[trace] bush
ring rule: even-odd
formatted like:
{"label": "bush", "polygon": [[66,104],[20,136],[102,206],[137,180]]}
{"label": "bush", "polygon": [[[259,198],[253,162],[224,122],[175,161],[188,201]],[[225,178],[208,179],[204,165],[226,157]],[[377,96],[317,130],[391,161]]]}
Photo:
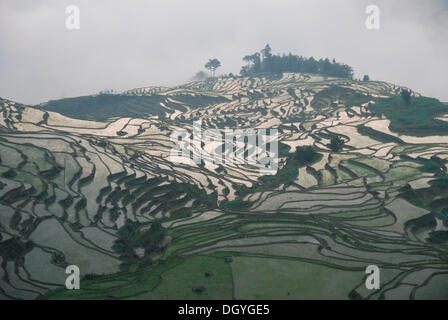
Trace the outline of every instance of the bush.
{"label": "bush", "polygon": [[118,238],[114,243],[113,249],[121,254],[121,258],[126,261],[134,258],[134,248],[141,247],[145,249],[145,255],[148,255],[153,252],[157,252],[161,250],[161,244],[165,236],[165,230],[159,221],[154,221],[149,229],[142,230],[145,225],[138,222],[132,222],[131,220],[127,220],[125,224],[118,232]]}
{"label": "bush", "polygon": [[410,105],[411,101],[411,94],[409,90],[405,89],[401,90],[401,96],[403,100],[406,105]]}
{"label": "bush", "polygon": [[345,142],[342,138],[335,136],[331,138],[331,141],[329,145],[328,143],[328,147],[334,152],[339,152],[342,150],[345,143]]}
{"label": "bush", "polygon": [[294,157],[293,155],[292,159],[297,162],[299,166],[305,166],[311,164],[316,161],[320,158],[320,154],[316,152],[315,151],[313,147],[309,146],[304,146],[306,147],[298,147],[295,152]]}

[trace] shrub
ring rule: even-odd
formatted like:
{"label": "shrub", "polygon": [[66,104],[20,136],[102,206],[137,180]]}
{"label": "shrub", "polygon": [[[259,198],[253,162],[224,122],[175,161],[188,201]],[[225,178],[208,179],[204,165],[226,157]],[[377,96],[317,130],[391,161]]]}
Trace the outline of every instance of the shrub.
{"label": "shrub", "polygon": [[331,141],[329,145],[328,143],[328,147],[334,152],[339,152],[342,150],[345,143],[345,142],[342,138],[335,136],[331,138]]}
{"label": "shrub", "polygon": [[304,147],[298,147],[295,152],[294,156],[291,158],[295,161],[301,166],[305,166],[311,164],[319,159],[320,155],[319,153],[315,152],[315,150],[310,146],[306,146]]}

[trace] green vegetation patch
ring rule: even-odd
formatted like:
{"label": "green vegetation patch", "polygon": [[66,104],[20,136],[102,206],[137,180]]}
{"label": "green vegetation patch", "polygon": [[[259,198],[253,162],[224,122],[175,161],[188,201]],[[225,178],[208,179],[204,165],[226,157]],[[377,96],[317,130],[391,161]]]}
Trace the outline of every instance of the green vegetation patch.
{"label": "green vegetation patch", "polygon": [[362,280],[364,275],[363,270],[357,271],[348,271],[336,269],[321,265],[283,259],[235,257],[232,265],[232,269],[234,273],[235,289],[235,294],[237,299],[349,299],[348,293]]}
{"label": "green vegetation patch", "polygon": [[444,135],[448,132],[448,123],[434,118],[448,113],[448,106],[436,99],[425,97],[411,97],[408,105],[402,97],[392,97],[394,98],[381,99],[377,100],[375,104],[370,104],[369,107],[372,112],[378,116],[386,116],[390,121],[390,130],[397,133],[406,135],[419,136]]}
{"label": "green vegetation patch", "polygon": [[[125,224],[118,232],[118,237],[112,248],[120,254],[120,259],[125,262],[120,266],[124,270],[128,270],[132,264],[146,264],[151,261],[149,260],[151,254],[162,252],[163,248],[162,243],[165,237],[165,230],[159,221],[153,222],[149,228],[144,224],[127,220]],[[144,257],[138,257],[135,251],[137,248],[144,249]]]}
{"label": "green vegetation patch", "polygon": [[432,243],[437,244],[447,243],[448,241],[448,231],[434,231],[433,233],[432,231],[429,235],[428,241]]}
{"label": "green vegetation patch", "polygon": [[[160,284],[152,291],[137,297],[139,299],[232,299],[232,278],[229,265],[225,263],[224,259],[207,256],[196,256],[186,259],[183,263],[169,270],[162,274]],[[205,291],[201,293],[191,290],[196,287],[204,287]],[[205,273],[209,273],[208,277]]]}
{"label": "green vegetation patch", "polygon": [[5,263],[10,260],[17,260],[23,258],[24,255],[33,249],[34,245],[32,241],[28,241],[24,242],[17,238],[15,237],[0,243],[0,255]]}
{"label": "green vegetation patch", "polygon": [[381,142],[386,143],[391,143],[391,142],[399,144],[404,144],[404,142],[400,139],[394,136],[378,131],[375,130],[369,127],[363,126],[365,125],[361,125],[357,126],[357,131],[362,135],[368,136],[368,137]]}
{"label": "green vegetation patch", "polygon": [[39,106],[39,108],[49,111],[57,112],[69,117],[86,120],[104,121],[111,118],[120,117],[144,117],[156,115],[163,117],[166,112],[171,112],[159,104],[165,102],[165,98],[157,95],[145,96],[136,96],[105,94],[101,94],[94,96],[87,96],[48,101],[45,105]]}

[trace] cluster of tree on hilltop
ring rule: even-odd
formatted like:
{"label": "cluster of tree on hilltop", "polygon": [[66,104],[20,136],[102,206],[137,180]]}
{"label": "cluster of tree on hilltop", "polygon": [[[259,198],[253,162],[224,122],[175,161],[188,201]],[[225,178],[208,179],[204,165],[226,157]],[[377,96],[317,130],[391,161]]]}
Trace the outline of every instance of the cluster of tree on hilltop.
{"label": "cluster of tree on hilltop", "polygon": [[[273,73],[278,74],[287,72],[294,73],[304,73],[317,74],[334,77],[353,79],[354,73],[352,67],[335,61],[334,58],[331,62],[328,58],[317,60],[312,57],[307,58],[290,53],[287,55],[276,55],[272,54],[272,49],[268,43],[264,49],[251,55],[246,55],[243,59],[247,64],[243,66],[240,72],[240,76],[249,76],[264,73]],[[221,66],[221,62],[215,58],[210,60],[205,64],[205,68],[210,71],[210,76],[214,77],[217,69]],[[192,78],[197,81],[202,81],[210,77],[204,71],[200,71]],[[370,81],[369,75],[365,75],[362,81]],[[233,77],[233,74],[227,75]]]}
{"label": "cluster of tree on hilltop", "polygon": [[282,73],[286,72],[319,74],[329,76],[353,79],[353,69],[348,65],[339,63],[334,60],[324,59],[317,60],[312,57],[311,58],[307,58],[289,53],[288,55],[273,55],[271,48],[268,43],[264,49],[251,55],[247,55],[242,59],[248,64],[242,67],[240,74],[244,76],[267,72],[268,73]]}

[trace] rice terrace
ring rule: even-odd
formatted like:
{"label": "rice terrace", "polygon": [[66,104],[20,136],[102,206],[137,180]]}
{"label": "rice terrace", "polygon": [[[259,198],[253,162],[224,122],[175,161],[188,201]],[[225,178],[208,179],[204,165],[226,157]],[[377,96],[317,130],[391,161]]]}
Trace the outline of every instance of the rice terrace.
{"label": "rice terrace", "polygon": [[[120,94],[104,94],[54,101],[34,107],[1,99],[0,167],[1,295],[10,299],[346,299],[448,298],[448,147],[447,122],[448,106],[402,87],[383,82],[354,80],[307,73],[283,73],[217,77],[172,88],[152,87],[129,90]],[[275,175],[261,176],[257,166],[245,163],[197,164],[189,158],[173,163],[168,156],[174,144],[169,134],[176,129],[192,129],[192,123],[199,120],[208,128],[262,128],[278,130],[278,170]],[[365,287],[365,267],[375,263],[381,270],[381,290],[368,291]],[[80,290],[65,290],[65,266],[78,265],[82,276]],[[415,122],[413,108],[429,110],[426,117]],[[213,151],[209,144],[201,144],[205,156]],[[401,96],[402,91],[410,94],[409,106]],[[396,121],[398,107],[404,111]]]}
{"label": "rice terrace", "polygon": [[[122,309],[113,301],[112,309],[102,306],[96,310],[134,310],[136,300],[142,300],[146,314],[183,319],[236,316],[257,319],[278,316],[280,311],[299,316],[303,314],[299,299],[316,311],[310,300],[448,300],[448,96],[446,91],[448,10],[447,1],[343,1],[243,1],[193,0],[150,1],[88,0],[52,1],[0,0],[0,240],[0,300],[95,300],[117,300],[134,306]],[[345,314],[356,314],[337,301]],[[85,308],[68,308],[58,315]]]}

